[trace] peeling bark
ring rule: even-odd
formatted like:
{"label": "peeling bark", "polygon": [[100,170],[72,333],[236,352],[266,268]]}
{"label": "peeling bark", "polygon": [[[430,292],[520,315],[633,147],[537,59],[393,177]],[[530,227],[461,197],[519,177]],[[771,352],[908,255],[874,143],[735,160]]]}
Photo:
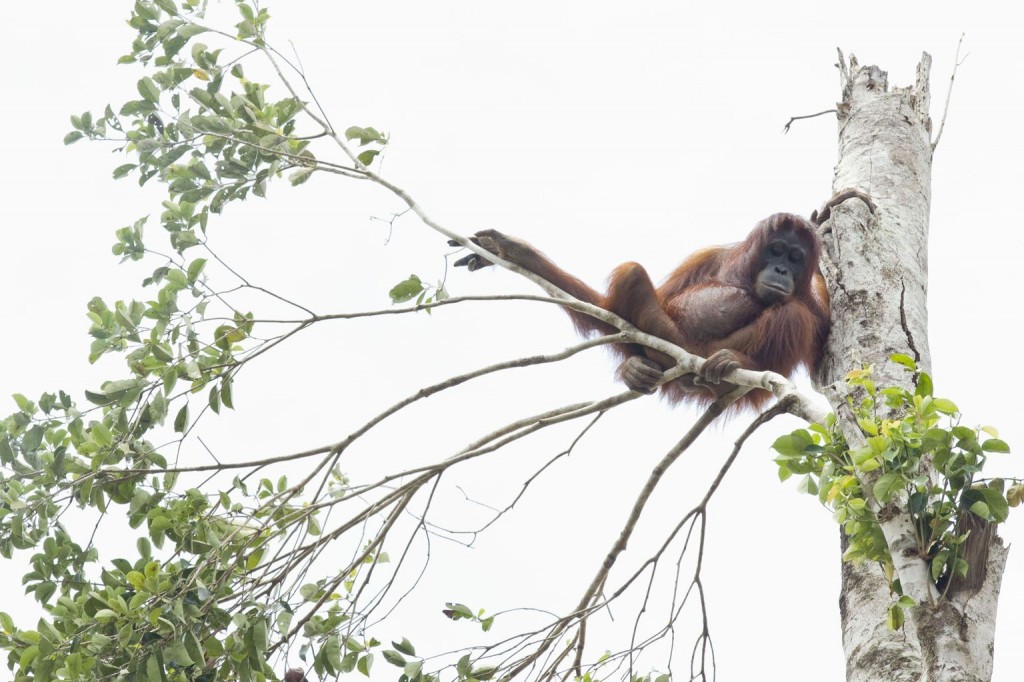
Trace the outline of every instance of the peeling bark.
{"label": "peeling bark", "polygon": [[[839,53],[843,100],[838,104],[839,156],[833,182],[833,190],[857,189],[869,195],[877,205],[873,214],[861,200],[850,200],[834,208],[823,230],[827,244],[823,265],[832,301],[832,330],[817,380],[835,409],[848,443],[854,447],[865,439],[847,407],[843,375],[866,364],[874,365],[874,380],[878,386],[909,385],[914,376],[888,359],[894,352],[913,356],[922,370],[931,373],[927,331],[927,245],[932,153],[928,76],[931,58],[923,54],[914,86],[890,89],[886,73],[876,66],[860,66],[852,55],[848,61]],[[985,534],[987,560],[968,586],[961,586],[942,596],[931,580],[927,561],[917,555],[910,517],[898,508],[878,515],[903,592],[918,601],[901,632],[890,632],[885,625],[885,610],[894,600],[879,566],[843,564],[840,605],[848,681],[980,682],[991,679],[995,616],[1006,551],[995,533]]]}

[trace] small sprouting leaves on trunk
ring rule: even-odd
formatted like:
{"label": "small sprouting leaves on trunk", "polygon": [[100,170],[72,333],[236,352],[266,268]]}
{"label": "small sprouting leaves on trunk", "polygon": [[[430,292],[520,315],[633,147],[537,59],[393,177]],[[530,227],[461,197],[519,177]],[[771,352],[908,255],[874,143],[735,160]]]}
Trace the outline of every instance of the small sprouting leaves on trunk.
{"label": "small sprouting leaves on trunk", "polygon": [[[892,505],[910,514],[916,533],[917,553],[929,559],[932,579],[941,587],[953,576],[965,576],[970,569],[961,549],[968,535],[961,530],[963,515],[973,515],[984,523],[997,524],[1006,521],[1010,507],[1024,501],[1021,480],[1007,488],[1005,479],[984,477],[983,473],[989,453],[1009,453],[1009,447],[991,426],[971,428],[961,424],[962,416],[953,401],[932,396],[932,380],[905,354],[891,359],[915,374],[915,391],[900,387],[876,388],[870,367],[848,373],[851,404],[867,445],[854,451],[847,448],[833,418],[827,428],[815,425],[778,438],[773,446],[782,481],[795,474],[803,475],[800,490],[814,494],[833,511],[833,516],[849,538],[845,561],[879,561],[892,577],[892,560],[878,526],[877,513],[893,514]],[[897,581],[891,585],[898,598],[886,615],[889,627],[900,628],[904,621],[903,610],[914,605],[909,597],[901,595]],[[942,478],[932,482],[924,472],[924,457],[930,460]],[[870,473],[873,483],[868,494],[861,488],[861,475]],[[881,406],[901,416],[883,418],[878,411]]]}

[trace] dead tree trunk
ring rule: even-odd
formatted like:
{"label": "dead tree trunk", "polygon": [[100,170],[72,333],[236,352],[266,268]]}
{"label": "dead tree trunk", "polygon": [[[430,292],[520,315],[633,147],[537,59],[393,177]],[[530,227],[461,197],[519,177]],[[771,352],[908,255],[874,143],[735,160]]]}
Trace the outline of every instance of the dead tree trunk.
{"label": "dead tree trunk", "polygon": [[[863,201],[850,200],[833,210],[824,232],[827,253],[823,263],[832,301],[832,331],[818,380],[840,418],[844,420],[845,394],[843,376],[851,369],[873,364],[877,386],[908,385],[914,376],[888,359],[896,352],[912,356],[922,370],[931,373],[927,331],[927,250],[931,165],[934,147],[929,113],[929,55],[923,54],[914,86],[889,89],[886,72],[875,66],[859,66],[853,55],[847,63],[840,52],[842,100],[838,105],[839,153],[833,184],[834,191],[856,188],[871,196],[877,208],[872,213]],[[922,559],[907,536],[910,521],[905,501],[898,510],[887,506],[885,519],[879,517],[903,591],[917,601],[901,631],[888,631],[884,615],[894,598],[878,565],[843,563],[840,605],[848,681],[980,682],[991,679],[996,608],[1007,551],[994,533],[984,534],[988,554],[982,584],[940,596]],[[841,427],[848,440],[864,437],[848,417]]]}

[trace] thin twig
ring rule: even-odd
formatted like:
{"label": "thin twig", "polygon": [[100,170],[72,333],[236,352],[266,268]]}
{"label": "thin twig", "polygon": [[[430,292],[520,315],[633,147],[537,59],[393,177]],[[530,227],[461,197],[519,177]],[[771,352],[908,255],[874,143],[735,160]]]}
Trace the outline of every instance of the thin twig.
{"label": "thin twig", "polygon": [[648,499],[669,466],[676,461],[679,457],[732,401],[734,391],[716,400],[702,415],[673,448],[669,450],[651,472],[646,483],[637,498],[623,528],[579,602],[574,612],[556,624],[540,646],[516,665],[508,674],[507,678],[513,678],[534,664],[566,630],[571,620],[575,618],[585,618],[587,613],[592,610],[595,597],[599,594],[611,569],[619,556],[625,549]]}
{"label": "thin twig", "polygon": [[942,117],[936,137],[932,144],[933,152],[937,147],[941,138],[947,118],[948,111],[953,89],[956,74],[959,67],[966,59],[969,55],[969,52],[961,61],[960,56],[960,51],[965,34],[962,34],[958,42],[955,54],[954,63]]}
{"label": "thin twig", "polygon": [[837,109],[833,108],[809,115],[797,116],[792,117],[784,126],[783,131],[784,134],[788,133],[793,122],[797,120],[809,119],[830,113],[837,113]]}

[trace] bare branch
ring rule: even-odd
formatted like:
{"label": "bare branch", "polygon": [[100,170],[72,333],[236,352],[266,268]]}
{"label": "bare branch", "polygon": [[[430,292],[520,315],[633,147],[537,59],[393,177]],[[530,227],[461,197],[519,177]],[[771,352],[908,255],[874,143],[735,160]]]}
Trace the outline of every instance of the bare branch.
{"label": "bare branch", "polygon": [[[574,612],[554,626],[542,645],[516,665],[508,674],[508,678],[513,678],[528,668],[550,648],[551,644],[560,638],[572,619],[584,617],[594,607],[594,603],[619,555],[624,550],[649,497],[667,469],[696,439],[707,427],[737,396],[738,391],[734,391],[720,398],[713,403],[675,446],[671,449],[653,469],[636,501],[618,538],[606,556],[600,568],[585,592]],[[552,675],[550,669],[546,676]]]}
{"label": "bare branch", "polygon": [[798,120],[808,119],[831,113],[836,113],[838,109],[832,108],[833,109],[824,110],[814,114],[791,117],[789,121],[785,124],[782,132],[785,134],[789,132],[792,123]]}
{"label": "bare branch", "polygon": [[932,145],[933,152],[937,147],[941,138],[947,118],[949,106],[952,94],[956,74],[959,67],[965,61],[969,54],[965,55],[963,59],[960,58],[960,51],[965,34],[962,34],[958,42],[954,59],[954,66],[951,75],[942,117],[938,131]]}

